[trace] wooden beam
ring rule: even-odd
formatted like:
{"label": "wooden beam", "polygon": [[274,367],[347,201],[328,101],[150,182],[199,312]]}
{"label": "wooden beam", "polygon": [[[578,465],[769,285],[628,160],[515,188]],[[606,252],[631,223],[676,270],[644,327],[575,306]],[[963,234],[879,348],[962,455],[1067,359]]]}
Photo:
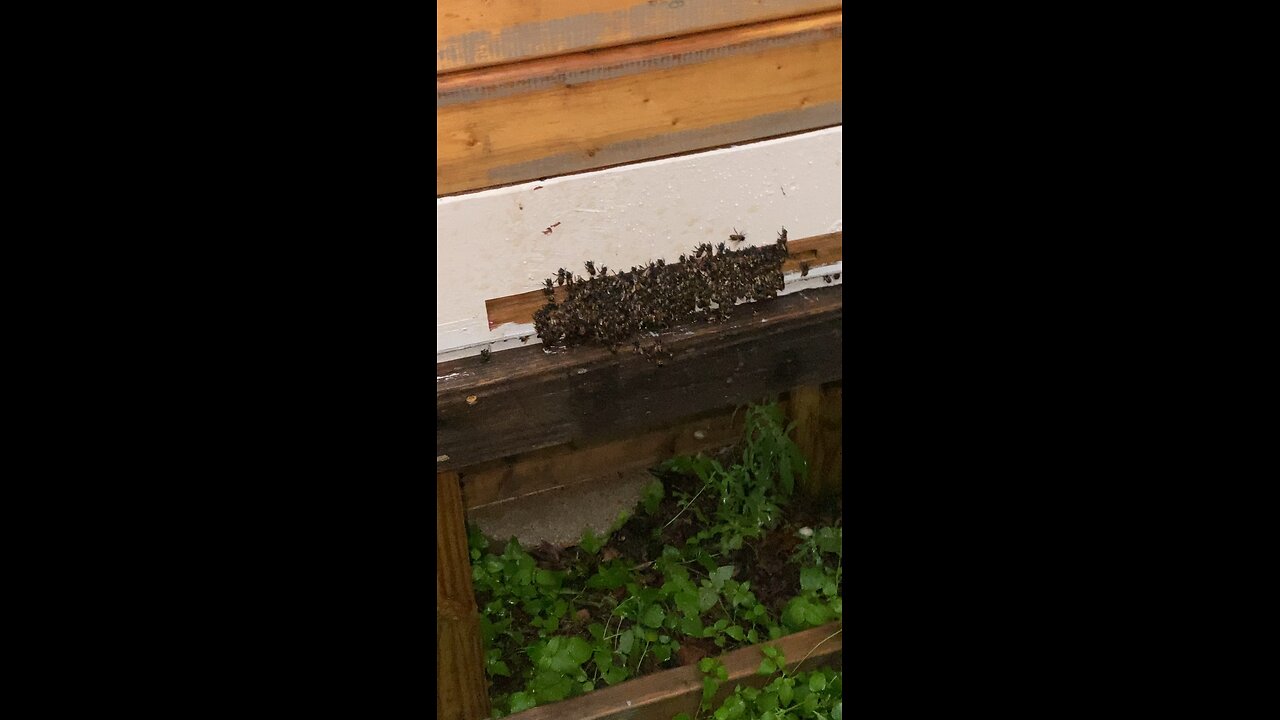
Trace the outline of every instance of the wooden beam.
{"label": "wooden beam", "polygon": [[791,392],[788,414],[796,423],[793,438],[808,461],[808,476],[799,486],[800,493],[812,496],[830,496],[840,492],[842,444],[841,429],[841,412],[842,388],[838,382],[827,387],[813,385],[796,388]]}
{"label": "wooden beam", "polygon": [[[801,263],[808,263],[813,269],[842,261],[842,231],[792,241],[788,243],[790,259],[783,263],[783,272],[799,272]],[[527,292],[486,300],[489,329],[492,330],[505,323],[532,324],[533,314],[547,302],[542,290]],[[563,302],[568,295],[563,287],[556,287],[555,292],[557,302]],[[581,268],[566,268],[580,274]],[[548,269],[547,276],[554,276],[554,271]]]}
{"label": "wooden beam", "polygon": [[809,472],[806,481],[800,483],[798,489],[803,494],[816,496],[821,487],[820,478],[815,468],[814,455],[819,439],[819,426],[818,419],[821,390],[816,384],[794,388],[790,393],[791,400],[790,417],[795,423],[793,438],[809,464]]}
{"label": "wooden beam", "polygon": [[839,8],[842,2],[829,0],[755,0],[749,3],[649,0],[491,0],[482,4],[471,0],[438,0],[437,5],[437,73],[441,73],[643,41]]}
{"label": "wooden beam", "polygon": [[471,466],[460,471],[465,507],[470,510],[556,488],[599,479],[603,473],[623,472],[652,466],[677,455],[694,454],[700,451],[717,449],[734,443],[740,439],[745,417],[744,412],[712,411],[692,420],[638,435],[601,442],[575,442]]}
{"label": "wooden beam", "polygon": [[437,79],[437,196],[577,172],[836,125],[842,123],[842,18],[838,10],[639,44],[446,75]]}
{"label": "wooden beam", "polygon": [[464,513],[458,475],[453,472],[439,472],[437,479],[437,717],[452,720],[481,720],[489,716],[490,710],[478,613],[472,582]]}
{"label": "wooden beam", "polygon": [[[702,675],[695,666],[685,666],[656,673],[601,689],[573,699],[534,708],[508,716],[512,720],[561,720],[567,718],[578,720],[668,720],[680,712],[695,715],[701,699]],[[774,641],[734,651],[720,656],[728,676],[712,701],[715,708],[739,685],[760,688],[772,678],[755,674],[764,658],[761,649],[764,645],[776,646],[782,651],[789,671],[802,671],[842,664],[842,623],[834,623],[787,636]]]}
{"label": "wooden beam", "polygon": [[614,355],[604,348],[584,346],[549,354],[540,345],[495,353],[489,361],[468,358],[437,364],[437,470],[455,469],[498,458],[579,440],[617,438],[655,429],[697,414],[779,395],[797,386],[833,381],[842,377],[842,286],[810,290],[741,308],[723,325],[694,324],[661,334],[661,341],[672,356],[661,366],[627,351]]}

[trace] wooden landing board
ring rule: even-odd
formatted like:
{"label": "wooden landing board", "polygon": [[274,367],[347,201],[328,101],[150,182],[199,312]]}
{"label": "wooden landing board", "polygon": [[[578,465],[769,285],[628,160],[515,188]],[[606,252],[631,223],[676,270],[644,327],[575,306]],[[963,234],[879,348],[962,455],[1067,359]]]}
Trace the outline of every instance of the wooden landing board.
{"label": "wooden landing board", "polygon": [[828,382],[842,378],[842,286],[806,291],[742,308],[724,325],[695,324],[662,334],[661,342],[673,354],[662,367],[626,351],[614,355],[605,349],[587,345],[551,354],[536,346],[495,354],[489,362],[468,358],[437,364],[437,470],[458,469],[486,461],[579,440],[604,440],[652,430],[697,414],[776,396],[798,386]]}
{"label": "wooden landing board", "polygon": [[[783,273],[799,271],[801,263],[807,263],[812,269],[842,260],[842,231],[789,242],[790,259],[783,263]],[[506,323],[531,323],[533,314],[546,303],[546,297],[540,289],[485,301],[490,330]],[[562,302],[568,296],[564,287],[556,287],[555,292],[557,302]],[[580,275],[579,267],[568,268]]]}
{"label": "wooden landing board", "polygon": [[827,0],[754,0],[750,2],[709,2],[702,0],[525,0],[437,0],[437,73],[447,72],[619,45],[840,8],[842,2]]}
{"label": "wooden landing board", "polygon": [[594,169],[841,124],[842,120],[842,23],[840,10],[627,46],[446,75],[437,79],[437,196]]}
{"label": "wooden landing board", "polygon": [[[513,720],[667,720],[682,712],[695,716],[702,694],[702,675],[695,666],[686,666],[656,673],[595,691],[579,697],[535,708],[507,716]],[[795,672],[842,664],[842,623],[834,623],[786,636],[778,640],[734,651],[720,656],[728,676],[715,696],[712,707],[718,707],[737,685],[760,688],[772,678],[755,674],[764,658],[760,648],[765,645],[777,647],[786,659],[788,671]]]}

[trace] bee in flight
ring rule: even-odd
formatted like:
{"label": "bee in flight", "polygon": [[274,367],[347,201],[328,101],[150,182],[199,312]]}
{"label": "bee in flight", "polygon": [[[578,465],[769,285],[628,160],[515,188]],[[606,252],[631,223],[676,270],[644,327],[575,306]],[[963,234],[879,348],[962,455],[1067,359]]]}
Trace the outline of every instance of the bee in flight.
{"label": "bee in flight", "polygon": [[736,243],[740,243],[745,241],[745,234],[741,233],[737,231],[735,226],[733,234],[729,235],[729,240]]}

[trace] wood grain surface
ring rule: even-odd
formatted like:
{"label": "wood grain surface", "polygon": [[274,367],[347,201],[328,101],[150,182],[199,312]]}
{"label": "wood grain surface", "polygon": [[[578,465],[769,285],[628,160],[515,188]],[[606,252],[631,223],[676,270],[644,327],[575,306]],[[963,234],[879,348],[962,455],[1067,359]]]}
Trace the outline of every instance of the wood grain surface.
{"label": "wood grain surface", "polygon": [[807,477],[798,484],[798,490],[805,495],[828,497],[841,493],[842,427],[842,383],[832,383],[825,386],[806,386],[792,389],[788,414],[796,423],[793,438],[809,463]]}
{"label": "wood grain surface", "polygon": [[475,600],[459,479],[455,472],[442,472],[437,474],[437,602],[437,717],[452,720],[480,720],[489,716],[490,708],[478,611]]}
{"label": "wood grain surface", "polygon": [[548,0],[438,0],[437,5],[437,73],[441,73],[643,41],[840,8],[841,3],[830,0],[752,0],[748,2],[710,2],[703,0]]}
{"label": "wood grain surface", "polygon": [[629,352],[611,353],[606,349],[587,345],[549,354],[540,345],[495,353],[488,362],[468,358],[437,364],[437,470],[456,469],[498,458],[579,440],[619,438],[656,429],[696,414],[780,395],[795,387],[842,379],[842,286],[810,290],[741,308],[729,321],[718,325],[696,324],[663,333],[660,340],[672,355],[662,367]]}
{"label": "wood grain surface", "polygon": [[603,473],[615,473],[653,466],[671,457],[724,447],[740,439],[745,417],[742,411],[716,410],[668,427],[613,440],[592,442],[573,442],[471,466],[460,471],[465,506],[469,510],[556,488],[599,479]]}
{"label": "wood grain surface", "polygon": [[437,79],[437,196],[593,169],[836,125],[842,122],[842,18],[839,10],[638,44],[443,75]]}

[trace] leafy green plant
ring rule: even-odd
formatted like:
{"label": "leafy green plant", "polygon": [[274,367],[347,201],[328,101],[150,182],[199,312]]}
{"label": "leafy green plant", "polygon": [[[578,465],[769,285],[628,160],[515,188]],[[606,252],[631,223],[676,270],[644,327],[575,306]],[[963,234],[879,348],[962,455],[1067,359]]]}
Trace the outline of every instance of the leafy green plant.
{"label": "leafy green plant", "polygon": [[746,414],[742,461],[725,468],[718,460],[701,455],[677,457],[663,464],[660,469],[696,475],[704,483],[697,495],[680,497],[682,510],[690,508],[702,493],[710,491],[719,499],[714,518],[708,518],[694,506],[694,512],[705,527],[687,542],[694,544],[717,537],[721,553],[741,548],[744,540],[758,538],[775,527],[781,518],[780,508],[794,492],[795,479],[807,477],[807,460],[789,436],[795,423],[787,424],[778,404],[750,405]]}
{"label": "leafy green plant", "polygon": [[[586,529],[576,551],[560,558],[554,569],[543,567],[513,539],[496,554],[479,530],[468,528],[473,577],[482,612],[481,625],[488,677],[503,689],[490,692],[495,717],[588,692],[675,662],[683,641],[710,639],[719,647],[729,649],[778,637],[798,625],[806,627],[839,615],[839,571],[839,529],[824,528],[800,545],[792,559],[801,564],[802,591],[777,618],[762,604],[730,555],[776,528],[797,480],[808,471],[803,456],[788,436],[792,429],[776,405],[748,407],[742,455],[729,464],[702,455],[673,458],[662,468],[697,478],[689,493],[656,480],[644,488],[640,504],[646,518],[656,516],[669,494],[678,501],[676,513],[653,531],[657,538],[680,517],[686,517],[678,544],[663,544],[659,558],[645,563],[601,552],[632,515],[624,512],[603,536]],[[704,702],[708,705],[726,677],[715,659],[704,659]],[[716,717],[739,717],[736,704],[716,710]],[[730,699],[748,709],[755,700],[736,691]]]}
{"label": "leafy green plant", "polygon": [[582,549],[592,554],[599,552],[608,538],[598,538],[592,528],[589,527],[585,530],[579,545]]}
{"label": "leafy green plant", "polygon": [[660,502],[665,496],[665,491],[663,483],[659,480],[655,479],[645,487],[642,497],[642,502],[646,511],[650,516],[657,512]]}
{"label": "leafy green plant", "polygon": [[761,647],[763,657],[756,674],[773,678],[760,689],[738,685],[715,710],[711,711],[712,700],[727,676],[720,661],[704,661],[698,665],[704,675],[702,699],[696,716],[692,718],[686,713],[678,713],[672,720],[700,720],[705,717],[721,720],[788,720],[793,719],[842,720],[842,673],[825,668],[800,673],[798,664],[795,671],[789,673],[785,670],[787,661],[780,649],[774,646]]}
{"label": "leafy green plant", "polygon": [[839,593],[842,569],[842,529],[827,527],[811,533],[795,551],[792,561],[803,564],[800,574],[801,593],[786,604],[782,614],[782,622],[790,631],[797,631],[821,625],[842,618],[842,598]]}

